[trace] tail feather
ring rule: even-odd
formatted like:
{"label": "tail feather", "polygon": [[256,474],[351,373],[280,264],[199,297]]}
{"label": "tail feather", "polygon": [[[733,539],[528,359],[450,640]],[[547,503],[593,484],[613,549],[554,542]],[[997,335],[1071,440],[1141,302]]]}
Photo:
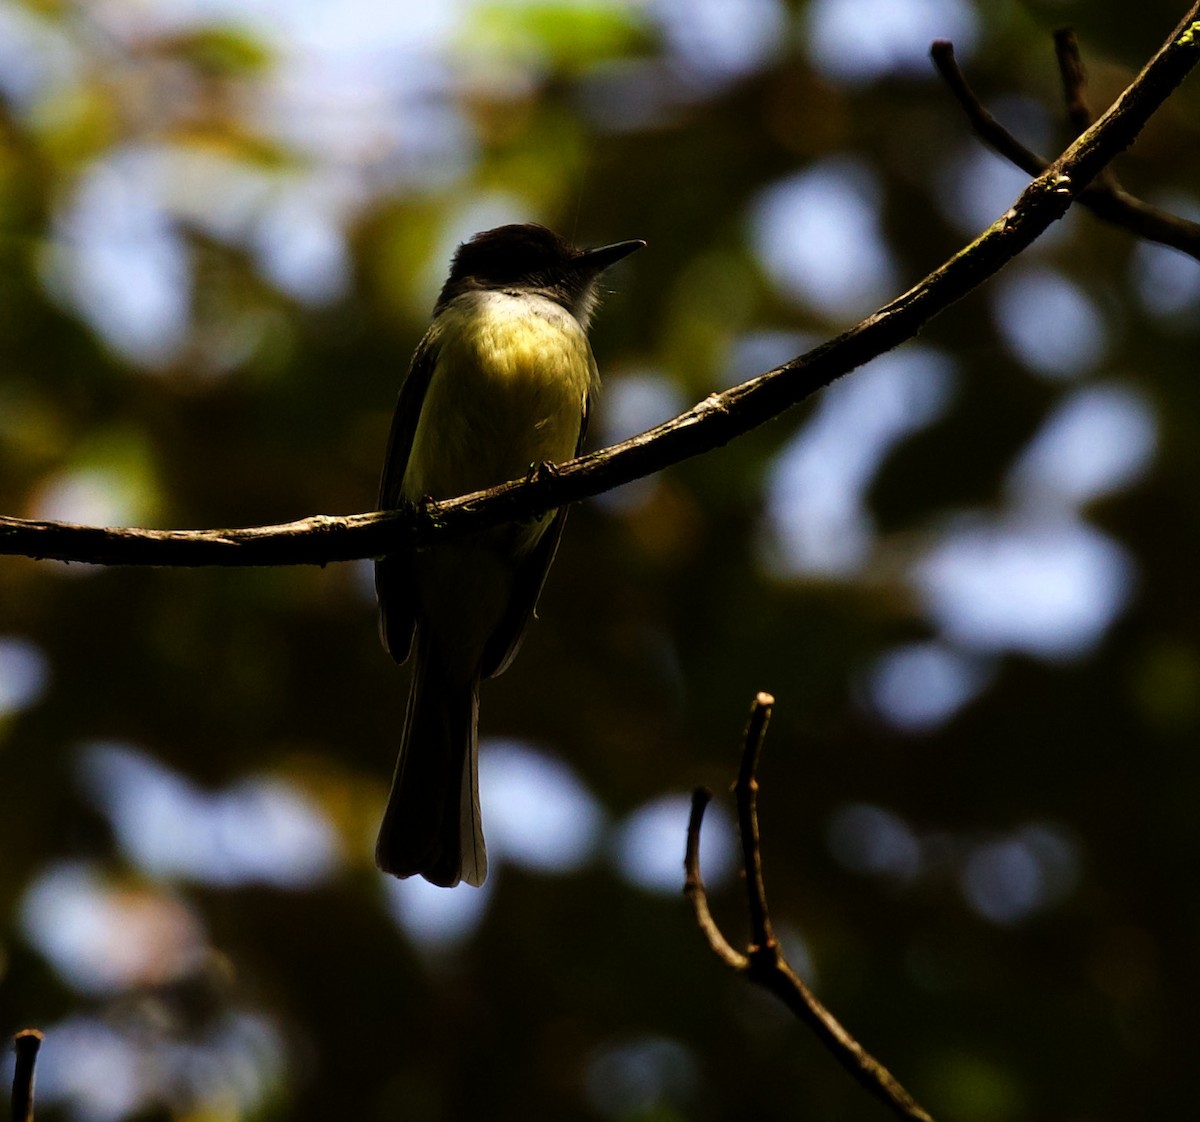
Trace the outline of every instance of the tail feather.
{"label": "tail feather", "polygon": [[418,874],[436,885],[450,887],[462,881],[480,886],[486,876],[487,862],[481,822],[477,773],[478,674],[465,679],[446,668],[429,639],[418,629],[413,677],[398,763],[376,847],[376,863],[381,870],[403,878]]}

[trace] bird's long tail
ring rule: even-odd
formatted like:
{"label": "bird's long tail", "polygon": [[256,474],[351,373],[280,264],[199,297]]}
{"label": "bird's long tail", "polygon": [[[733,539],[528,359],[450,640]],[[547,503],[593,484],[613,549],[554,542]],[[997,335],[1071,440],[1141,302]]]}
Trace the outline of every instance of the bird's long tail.
{"label": "bird's long tail", "polygon": [[487,859],[481,824],[477,771],[478,673],[465,677],[448,669],[432,642],[418,626],[413,676],[397,768],[376,846],[376,863],[381,870],[403,878],[418,874],[434,884],[449,887],[463,880],[478,887],[486,877]]}

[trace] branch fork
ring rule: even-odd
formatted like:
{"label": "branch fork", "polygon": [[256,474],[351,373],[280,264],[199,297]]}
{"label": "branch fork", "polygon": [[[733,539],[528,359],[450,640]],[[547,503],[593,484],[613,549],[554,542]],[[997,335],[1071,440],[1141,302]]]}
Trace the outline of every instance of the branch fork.
{"label": "branch fork", "polygon": [[777,996],[815,1035],[859,1084],[900,1118],[912,1122],[933,1122],[932,1118],[890,1072],[857,1042],[787,963],[772,930],[764,882],[757,810],[757,768],[775,698],[762,691],[756,695],[743,738],[740,767],[734,789],[742,851],[751,940],[745,953],[737,951],[728,941],[711,915],[700,868],[699,847],[703,815],[712,795],[702,787],[694,792],[687,834],[684,894],[691,904],[695,919],[710,948],[728,967]]}
{"label": "branch fork", "polygon": [[[1105,166],[1076,196],[1078,202],[1103,220],[1126,229],[1140,238],[1174,248],[1200,261],[1200,224],[1150,205],[1128,192],[1120,184],[1111,166]],[[981,141],[1027,174],[1039,176],[1050,167],[1052,163],[1027,147],[988,111],[969,85],[955,58],[953,44],[943,39],[932,44],[931,59]],[[1071,28],[1060,28],[1053,35],[1067,118],[1076,137],[1088,131],[1095,119],[1087,95],[1087,77],[1075,33]],[[1186,31],[1175,41],[1181,46],[1196,45],[1190,31]]]}

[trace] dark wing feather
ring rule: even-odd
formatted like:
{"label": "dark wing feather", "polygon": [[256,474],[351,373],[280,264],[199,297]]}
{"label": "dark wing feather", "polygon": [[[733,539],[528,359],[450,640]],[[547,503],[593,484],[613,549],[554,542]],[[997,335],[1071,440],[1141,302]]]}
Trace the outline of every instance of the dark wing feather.
{"label": "dark wing feather", "polygon": [[[551,524],[542,535],[534,549],[521,562],[515,571],[513,590],[504,616],[484,647],[480,671],[483,678],[496,677],[508,667],[519,650],[525,632],[533,616],[549,569],[555,557],[567,515],[567,507],[562,507],[557,511]],[[580,454],[588,423],[588,403],[585,398],[580,432],[575,454]]]}
{"label": "dark wing feather", "polygon": [[[438,349],[431,331],[420,341],[400,391],[392,422],[381,481],[378,504],[380,510],[395,509],[402,505],[402,485],[424,399],[435,367]],[[384,647],[399,664],[407,660],[411,648],[416,614],[410,553],[404,551],[377,559],[375,566],[375,583],[380,612],[380,634]]]}
{"label": "dark wing feather", "polygon": [[556,513],[551,524],[542,535],[534,549],[523,559],[515,571],[513,589],[503,618],[484,646],[480,668],[482,677],[487,678],[498,676],[508,667],[519,650],[524,634],[533,615],[549,569],[557,550],[567,512],[565,506]]}

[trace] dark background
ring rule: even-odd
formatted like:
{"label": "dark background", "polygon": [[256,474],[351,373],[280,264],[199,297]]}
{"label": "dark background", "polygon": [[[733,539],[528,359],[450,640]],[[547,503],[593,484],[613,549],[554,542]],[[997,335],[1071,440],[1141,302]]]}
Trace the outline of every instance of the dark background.
{"label": "dark background", "polygon": [[[1193,1060],[1200,1035],[1196,886],[1200,628],[1196,592],[1199,265],[1074,212],[1002,276],[943,315],[918,341],[729,447],[574,510],[536,622],[512,671],[483,690],[484,815],[495,866],[484,891],[398,888],[373,870],[371,849],[398,738],[407,680],[378,647],[367,564],[252,571],[102,570],[4,557],[0,573],[0,1030],[44,1027],[40,1112],[45,1118],[857,1119],[884,1115],[786,1014],[711,957],[680,894],[685,793],[701,782],[718,792],[707,865],[716,913],[735,944],[746,937],[725,793],[754,691],[779,699],[759,777],[767,885],[786,952],[827,1003],[936,1116],[964,1121],[1180,1117],[1194,1110]],[[616,269],[592,336],[605,383],[591,446],[635,432],[836,332],[940,263],[1010,205],[1023,178],[980,150],[925,58],[929,38],[951,36],[981,96],[1049,156],[1067,143],[1050,30],[1074,19],[1101,109],[1124,87],[1182,14],[1182,3],[737,3],[395,5],[81,4],[0,4],[0,510],[10,515],[177,527],[238,526],[371,509],[394,395],[456,241],[501,220],[541,220],[586,245],[639,236],[649,247]],[[1118,166],[1130,190],[1196,215],[1200,88],[1192,78]]]}

